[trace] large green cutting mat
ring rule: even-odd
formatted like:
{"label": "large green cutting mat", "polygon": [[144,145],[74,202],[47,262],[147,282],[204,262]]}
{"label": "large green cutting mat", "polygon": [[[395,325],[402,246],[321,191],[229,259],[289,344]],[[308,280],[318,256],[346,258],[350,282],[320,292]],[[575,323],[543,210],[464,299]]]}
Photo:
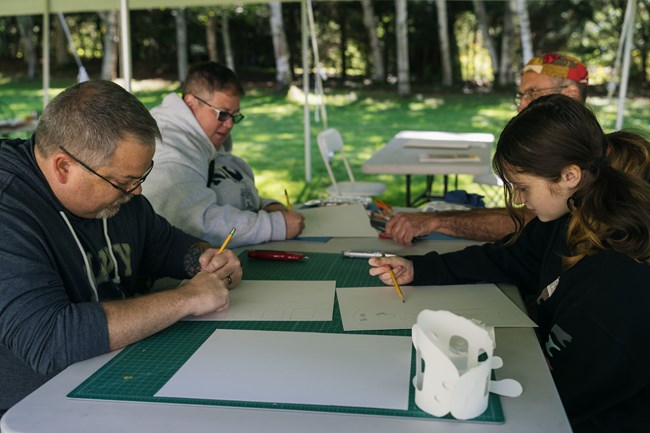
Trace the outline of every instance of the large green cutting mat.
{"label": "large green cutting mat", "polygon": [[[158,391],[194,353],[209,336],[218,329],[231,329],[333,333],[344,333],[338,303],[334,302],[333,321],[317,322],[225,321],[196,321],[180,322],[148,338],[126,348],[70,393],[67,397],[89,399],[209,405],[362,414],[428,418],[436,418],[420,410],[414,402],[414,388],[410,386],[409,407],[406,411],[372,408],[348,407],[238,401],[155,397]],[[249,261],[241,254],[247,280],[262,269],[267,274],[263,279],[315,280],[326,279],[337,279],[337,286],[371,286],[379,284],[368,284],[374,277],[366,278],[368,266],[365,260],[348,259],[346,265],[347,274],[335,274],[327,266],[338,267],[340,260],[336,254],[310,254],[310,265],[320,262],[320,266],[295,272],[287,270],[285,265],[306,264],[302,262],[281,262]],[[500,400],[498,396],[490,394],[489,405],[486,411],[472,421],[502,423],[504,419]],[[387,331],[355,331],[354,334],[369,334],[409,336],[410,330],[391,330]],[[411,377],[415,376],[415,356],[412,356]],[[354,278],[354,270],[363,272]],[[340,281],[340,275],[345,275],[344,284]],[[277,265],[277,270],[273,272],[273,265]],[[454,419],[449,415],[443,419]]]}
{"label": "large green cutting mat", "polygon": [[366,287],[383,286],[382,282],[376,277],[369,275],[370,266],[367,259],[352,258],[346,257],[342,254],[322,253],[305,253],[310,259],[301,261],[279,261],[252,259],[248,258],[246,250],[238,256],[244,269],[244,279],[253,280],[301,280],[306,281],[329,280],[337,280],[336,287]]}

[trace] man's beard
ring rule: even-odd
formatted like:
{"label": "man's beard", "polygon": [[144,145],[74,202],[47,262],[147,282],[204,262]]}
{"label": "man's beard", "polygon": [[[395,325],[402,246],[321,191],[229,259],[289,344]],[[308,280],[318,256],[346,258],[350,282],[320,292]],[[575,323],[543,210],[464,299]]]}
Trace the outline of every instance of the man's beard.
{"label": "man's beard", "polygon": [[103,209],[98,212],[95,218],[97,219],[110,218],[117,214],[121,206],[129,201],[133,196],[130,194],[126,195],[123,195],[112,203]]}

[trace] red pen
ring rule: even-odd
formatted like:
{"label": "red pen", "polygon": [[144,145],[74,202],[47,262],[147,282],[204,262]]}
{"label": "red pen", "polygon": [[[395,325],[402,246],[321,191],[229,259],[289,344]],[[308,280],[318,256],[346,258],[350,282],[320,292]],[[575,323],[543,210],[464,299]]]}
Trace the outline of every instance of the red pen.
{"label": "red pen", "polygon": [[307,260],[310,258],[304,255],[306,254],[299,253],[282,251],[266,250],[248,250],[247,256],[250,258],[266,260],[287,261],[296,261]]}

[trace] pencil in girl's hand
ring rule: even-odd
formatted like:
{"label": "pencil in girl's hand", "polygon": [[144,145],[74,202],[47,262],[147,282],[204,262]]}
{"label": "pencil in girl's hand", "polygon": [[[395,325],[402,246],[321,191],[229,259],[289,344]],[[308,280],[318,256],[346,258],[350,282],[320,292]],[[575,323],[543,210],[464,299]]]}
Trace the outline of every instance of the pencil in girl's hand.
{"label": "pencil in girl's hand", "polygon": [[[404,304],[405,300],[401,289],[397,281],[391,266],[390,268],[389,266],[389,273],[390,275],[397,292],[401,299]],[[382,257],[386,257],[385,254],[382,254]]]}
{"label": "pencil in girl's hand", "polygon": [[236,229],[237,228],[233,227],[224,241],[219,249],[217,254],[219,254],[225,249],[227,245],[230,241],[236,230]]}
{"label": "pencil in girl's hand", "polygon": [[285,199],[286,197],[287,208],[290,212],[292,209],[292,208],[289,197],[288,193],[286,189],[284,189]]}

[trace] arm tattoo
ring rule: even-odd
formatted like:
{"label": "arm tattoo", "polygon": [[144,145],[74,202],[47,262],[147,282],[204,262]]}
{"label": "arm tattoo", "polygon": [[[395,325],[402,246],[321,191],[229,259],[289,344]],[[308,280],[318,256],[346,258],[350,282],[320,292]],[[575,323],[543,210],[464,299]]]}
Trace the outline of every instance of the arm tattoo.
{"label": "arm tattoo", "polygon": [[184,268],[187,273],[191,278],[201,271],[201,266],[199,260],[200,256],[204,251],[204,249],[195,244],[190,247],[184,257]]}

